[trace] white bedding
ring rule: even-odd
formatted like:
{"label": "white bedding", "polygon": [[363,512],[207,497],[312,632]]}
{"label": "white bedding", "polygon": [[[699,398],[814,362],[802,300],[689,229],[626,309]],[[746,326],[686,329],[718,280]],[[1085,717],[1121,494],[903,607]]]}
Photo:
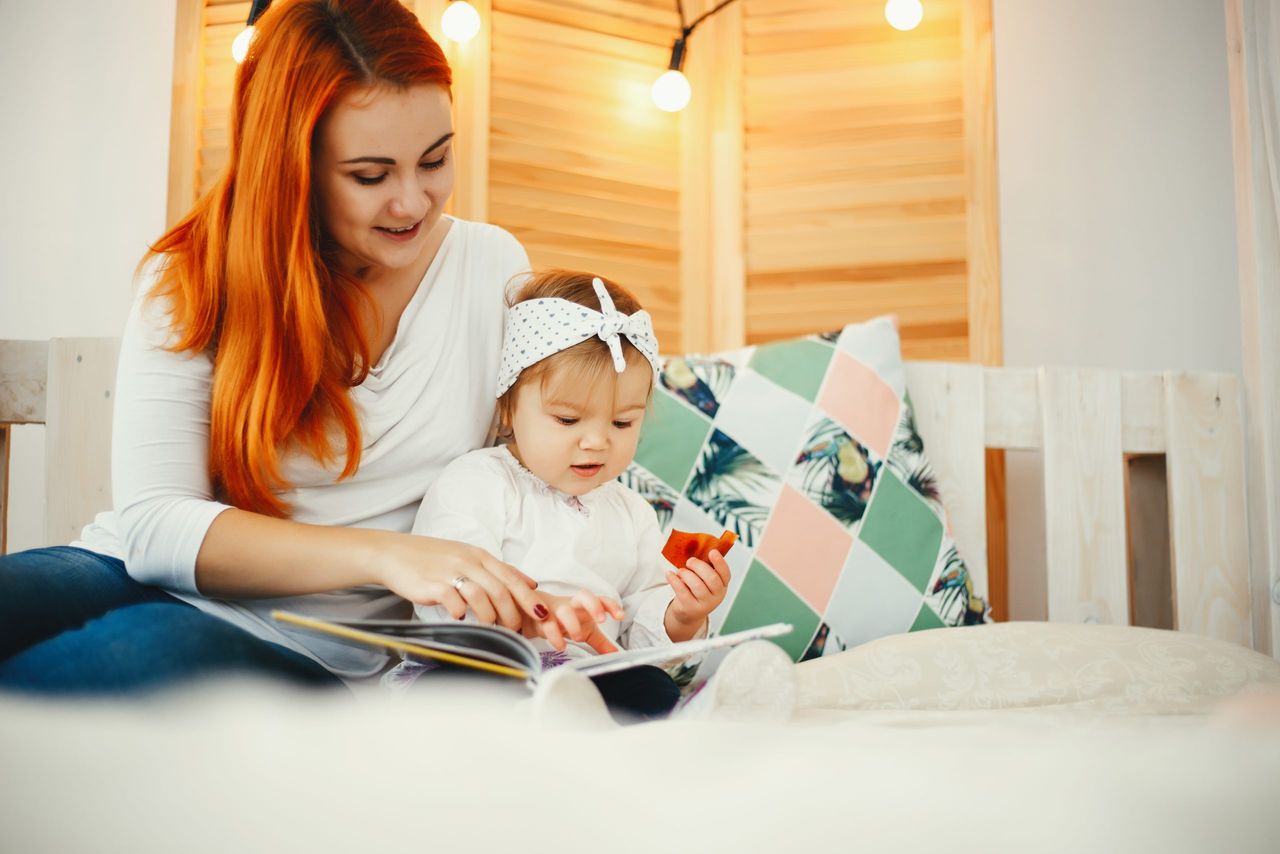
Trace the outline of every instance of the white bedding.
{"label": "white bedding", "polygon": [[1180,635],[1134,629],[1016,624],[896,636],[799,667],[802,708],[792,724],[770,726],[671,721],[593,733],[535,730],[519,708],[479,690],[360,701],[294,694],[257,684],[220,684],[144,702],[93,705],[0,700],[0,850],[11,851],[431,850],[538,851],[1029,851],[1272,852],[1280,849],[1280,721],[1247,724],[1209,713],[1225,696],[1280,688],[1280,663],[1245,649]]}

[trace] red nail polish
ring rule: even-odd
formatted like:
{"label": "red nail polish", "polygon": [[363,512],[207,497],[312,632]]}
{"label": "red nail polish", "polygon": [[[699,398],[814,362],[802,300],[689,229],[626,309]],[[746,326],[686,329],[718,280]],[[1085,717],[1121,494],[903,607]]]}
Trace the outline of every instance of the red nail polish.
{"label": "red nail polish", "polygon": [[536,617],[540,620],[545,620],[549,615],[548,609],[540,603],[535,605],[533,610]]}

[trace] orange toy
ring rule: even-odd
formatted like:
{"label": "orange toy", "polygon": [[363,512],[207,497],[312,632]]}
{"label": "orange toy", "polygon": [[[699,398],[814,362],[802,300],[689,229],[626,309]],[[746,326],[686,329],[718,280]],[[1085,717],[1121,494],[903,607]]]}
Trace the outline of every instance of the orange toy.
{"label": "orange toy", "polygon": [[709,552],[716,548],[724,557],[736,541],[737,535],[727,530],[718,539],[712,534],[694,534],[672,529],[661,554],[677,569],[684,569],[689,558],[694,557],[709,562]]}

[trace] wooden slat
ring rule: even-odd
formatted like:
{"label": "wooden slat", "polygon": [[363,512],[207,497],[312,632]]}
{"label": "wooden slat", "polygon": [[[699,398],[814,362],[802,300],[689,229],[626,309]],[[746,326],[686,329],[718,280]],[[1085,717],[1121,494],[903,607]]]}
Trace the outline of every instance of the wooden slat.
{"label": "wooden slat", "polygon": [[1153,453],[1163,453],[1166,447],[1165,424],[1165,383],[1163,375],[1152,373],[1129,373],[1122,374],[1122,444],[1124,452],[1130,454]]}
{"label": "wooden slat", "polygon": [[1116,373],[1062,369],[1040,369],[1039,374],[1043,443],[1048,591],[1048,614],[1050,621],[1127,624],[1129,616],[1121,440],[1121,381]]}
{"label": "wooden slat", "polygon": [[490,0],[471,0],[481,17],[481,26],[477,35],[467,43],[445,42],[453,74],[453,102],[454,124],[457,137],[453,147],[455,158],[455,184],[453,211],[464,219],[484,222],[489,220],[489,198],[491,62],[492,13]]}
{"label": "wooden slat", "polygon": [[0,342],[0,423],[44,423],[46,414],[46,386],[48,371],[48,344],[44,341],[7,340]]}
{"label": "wooden slat", "polygon": [[999,237],[999,207],[994,79],[994,49],[992,37],[992,0],[961,0],[965,118],[964,133],[967,216],[967,257],[969,274],[969,326],[970,360],[995,366],[1002,362],[1001,295]]}
{"label": "wooden slat", "polygon": [[49,373],[45,459],[46,487],[45,545],[64,545],[79,537],[81,530],[97,513],[111,508],[110,473],[110,441],[119,340],[114,338],[85,338],[81,339],[52,339],[49,343]]}
{"label": "wooden slat", "polygon": [[176,10],[173,73],[171,101],[169,161],[169,181],[166,214],[166,226],[171,227],[190,210],[196,199],[198,178],[200,116],[202,111],[201,72],[204,59],[201,32],[204,0],[178,0]]}
{"label": "wooden slat", "polygon": [[1246,509],[1242,415],[1238,380],[1229,375],[1166,374],[1167,453],[1177,629],[1248,645],[1252,642],[1249,590],[1249,548]]}
{"label": "wooden slat", "polygon": [[1006,368],[985,371],[984,400],[987,447],[1017,450],[1032,450],[1042,448],[1043,424],[1040,408],[1039,381],[1035,369]]}
{"label": "wooden slat", "polygon": [[1275,149],[1270,134],[1277,120],[1274,85],[1276,70],[1275,46],[1266,47],[1259,41],[1274,33],[1274,17],[1269,28],[1265,16],[1276,16],[1274,4],[1225,0],[1228,83],[1231,115],[1239,275],[1242,369],[1248,403],[1248,450],[1252,610],[1255,648],[1280,658],[1280,197],[1276,182]]}
{"label": "wooden slat", "polygon": [[984,428],[983,419],[984,370],[976,365],[909,363],[906,367],[908,387],[918,430],[935,473],[954,539],[970,571],[977,590],[988,591]]}

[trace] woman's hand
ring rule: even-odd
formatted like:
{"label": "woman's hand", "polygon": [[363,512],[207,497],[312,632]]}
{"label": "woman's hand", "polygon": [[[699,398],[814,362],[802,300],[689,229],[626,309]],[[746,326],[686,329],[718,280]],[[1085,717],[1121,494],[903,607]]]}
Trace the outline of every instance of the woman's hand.
{"label": "woman's hand", "polygon": [[701,627],[708,614],[725,599],[730,578],[730,570],[719,550],[713,550],[709,553],[710,563],[693,557],[688,560],[685,569],[678,571],[669,568],[666,579],[676,594],[664,615],[664,625],[670,638],[677,642],[691,639]]}
{"label": "woman's hand", "polygon": [[[542,593],[537,594],[550,606],[554,620],[563,631],[564,635],[575,641],[586,643],[599,654],[618,652],[618,647],[598,628],[610,615],[620,622],[626,614],[620,604],[613,600],[598,596],[587,590],[581,590],[571,596],[565,597]],[[546,637],[545,631],[539,632],[539,627],[527,623],[523,633],[531,638],[539,633]],[[563,642],[555,649],[564,650]]]}
{"label": "woman's hand", "polygon": [[[452,540],[380,531],[371,560],[374,576],[380,584],[416,605],[441,605],[456,619],[462,619],[470,609],[481,622],[501,625],[519,633],[528,626],[558,649],[565,648],[562,633],[552,614],[548,595],[536,592],[537,582],[480,548]],[[455,587],[454,580],[460,576],[467,580]]]}

